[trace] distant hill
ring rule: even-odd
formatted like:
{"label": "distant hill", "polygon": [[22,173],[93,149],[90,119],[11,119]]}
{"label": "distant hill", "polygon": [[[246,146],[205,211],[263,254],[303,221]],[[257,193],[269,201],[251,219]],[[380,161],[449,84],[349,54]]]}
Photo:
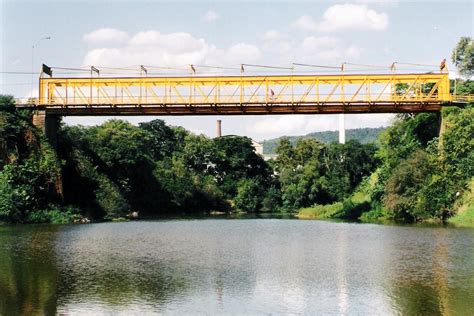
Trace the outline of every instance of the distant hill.
{"label": "distant hill", "polygon": [[[362,143],[370,143],[375,141],[381,132],[385,130],[385,127],[381,127],[377,128],[368,128],[346,129],[346,140],[357,140]],[[318,132],[310,133],[306,135],[302,136],[289,136],[290,141],[294,146],[299,138],[308,139],[316,139],[325,143],[338,142],[338,131],[326,131],[324,132]],[[263,141],[263,150],[264,154],[274,154],[275,150],[278,145],[279,141],[283,137]]]}

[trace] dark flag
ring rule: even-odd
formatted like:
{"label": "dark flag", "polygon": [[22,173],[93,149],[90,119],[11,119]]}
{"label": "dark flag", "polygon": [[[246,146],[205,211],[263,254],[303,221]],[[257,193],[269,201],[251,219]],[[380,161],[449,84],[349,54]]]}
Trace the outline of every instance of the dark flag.
{"label": "dark flag", "polygon": [[443,71],[446,67],[446,58],[444,58],[441,62],[440,66],[440,70]]}

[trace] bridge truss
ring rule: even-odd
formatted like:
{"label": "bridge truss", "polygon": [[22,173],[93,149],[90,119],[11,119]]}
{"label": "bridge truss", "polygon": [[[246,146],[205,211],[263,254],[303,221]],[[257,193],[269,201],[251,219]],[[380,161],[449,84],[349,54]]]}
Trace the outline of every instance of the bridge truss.
{"label": "bridge truss", "polygon": [[439,111],[442,105],[453,101],[448,74],[442,73],[373,74],[301,75],[269,75],[257,76],[237,75],[233,76],[201,75],[154,77],[81,77],[69,78],[41,77],[39,83],[39,99],[20,102],[20,106],[42,109],[51,114],[66,115],[233,115],[246,114],[250,115],[263,114],[356,113],[373,113]]}

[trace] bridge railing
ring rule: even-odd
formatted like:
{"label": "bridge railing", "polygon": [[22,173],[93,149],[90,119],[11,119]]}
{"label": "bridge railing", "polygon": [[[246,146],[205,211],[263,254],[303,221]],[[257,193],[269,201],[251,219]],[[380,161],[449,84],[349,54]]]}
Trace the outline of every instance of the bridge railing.
{"label": "bridge railing", "polygon": [[474,95],[454,95],[452,98],[454,102],[470,103],[474,103]]}
{"label": "bridge railing", "polygon": [[[16,99],[17,104],[22,104],[36,106],[56,107],[93,106],[97,107],[106,106],[153,106],[157,105],[170,106],[176,105],[177,106],[188,105],[197,106],[220,105],[220,106],[246,104],[266,105],[279,104],[339,104],[344,103],[348,104],[367,103],[418,103],[422,102],[431,103],[440,103],[437,93],[430,96],[425,95],[407,96],[402,97],[398,95],[387,94],[379,95],[375,97],[369,96],[365,96],[355,99],[349,98],[345,95],[335,95],[321,94],[317,97],[286,94],[278,97],[264,96],[257,96],[249,94],[245,94],[237,97],[232,95],[221,95],[217,98],[210,100],[207,98],[198,96],[193,98],[187,102],[184,98],[175,96],[163,97],[150,96],[114,97],[108,97],[94,96],[87,98],[80,98],[55,96],[48,99],[46,103],[40,103],[38,98]],[[468,102],[469,97],[459,98],[455,100],[460,102],[464,101]]]}

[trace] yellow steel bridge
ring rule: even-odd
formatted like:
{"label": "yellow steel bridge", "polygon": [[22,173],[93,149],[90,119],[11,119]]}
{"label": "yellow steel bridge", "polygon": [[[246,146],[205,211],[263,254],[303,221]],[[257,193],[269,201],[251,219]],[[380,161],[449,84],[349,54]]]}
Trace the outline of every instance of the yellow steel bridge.
{"label": "yellow steel bridge", "polygon": [[336,74],[326,75],[260,75],[256,76],[240,75],[200,75],[153,77],[93,77],[91,72],[91,77],[45,77],[43,73],[39,81],[39,99],[17,100],[19,106],[44,110],[47,114],[68,115],[231,115],[337,113],[374,113],[439,111],[443,105],[458,101],[465,102],[473,101],[471,96],[456,100],[450,93],[450,84],[447,72],[435,73]]}

